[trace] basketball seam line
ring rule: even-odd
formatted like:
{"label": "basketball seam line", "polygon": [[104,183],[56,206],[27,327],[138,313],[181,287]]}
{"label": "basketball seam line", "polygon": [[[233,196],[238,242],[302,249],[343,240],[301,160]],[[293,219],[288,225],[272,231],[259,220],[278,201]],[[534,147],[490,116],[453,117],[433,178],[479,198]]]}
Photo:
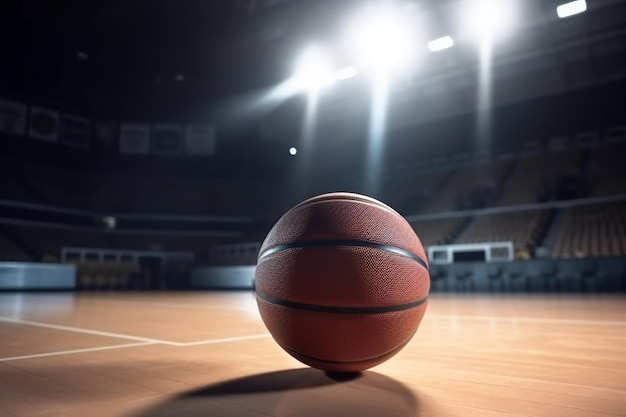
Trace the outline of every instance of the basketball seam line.
{"label": "basketball seam line", "polygon": [[286,347],[281,344],[279,344],[282,348],[288,352],[301,356],[307,359],[331,364],[356,364],[369,362],[378,360],[386,356],[390,355],[394,355],[402,349],[409,343],[416,333],[416,331],[409,336],[406,340],[396,347],[388,351],[376,356],[363,359],[347,361],[333,361],[310,356],[304,354],[294,349]]}
{"label": "basketball seam line", "polygon": [[[342,196],[338,195],[331,198],[323,198],[322,200],[323,195],[318,196],[319,199],[313,198],[300,203],[293,207],[292,210],[294,210],[309,206],[315,204],[321,204],[331,202],[355,202],[372,206],[386,211],[398,216],[402,216],[398,212],[391,207],[384,203],[375,199],[366,196],[356,195]],[[339,198],[341,197],[348,197],[346,198]]]}
{"label": "basketball seam line", "polygon": [[257,289],[256,293],[257,297],[269,303],[285,307],[303,310],[329,313],[352,314],[377,314],[404,311],[417,307],[426,303],[428,299],[428,295],[412,302],[395,305],[371,307],[358,307],[336,306],[324,306],[315,304],[296,302],[282,299],[274,297],[261,293]]}
{"label": "basketball seam line", "polygon": [[259,254],[258,261],[260,261],[268,256],[288,249],[301,248],[320,248],[340,246],[357,247],[362,247],[378,249],[411,259],[423,266],[427,270],[429,269],[427,263],[417,255],[409,251],[392,245],[382,244],[365,240],[347,239],[327,239],[323,240],[312,240],[278,245],[268,249]]}

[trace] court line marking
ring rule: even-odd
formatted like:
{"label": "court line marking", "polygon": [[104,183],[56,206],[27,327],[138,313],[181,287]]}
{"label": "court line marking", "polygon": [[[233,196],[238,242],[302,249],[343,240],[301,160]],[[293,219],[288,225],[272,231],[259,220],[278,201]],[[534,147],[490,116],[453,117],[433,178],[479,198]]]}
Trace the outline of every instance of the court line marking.
{"label": "court line marking", "polygon": [[140,342],[144,342],[157,343],[169,345],[177,345],[177,343],[163,340],[133,336],[124,334],[101,331],[61,325],[24,320],[5,317],[0,317],[0,322],[7,322],[16,324],[20,324],[51,329],[58,330],[68,331],[86,334],[132,340]]}
{"label": "court line marking", "polygon": [[555,319],[543,318],[521,317],[516,316],[506,317],[474,316],[443,315],[431,314],[425,313],[425,319],[431,318],[436,319],[449,319],[461,321],[485,321],[530,323],[545,324],[578,325],[601,326],[605,326],[626,327],[626,321],[587,320],[579,319]]}
{"label": "court line marking", "polygon": [[210,339],[198,341],[190,342],[183,342],[178,345],[183,347],[190,346],[202,345],[220,343],[224,343],[238,341],[242,341],[258,339],[269,337],[270,336],[269,332],[264,334],[259,334],[244,336],[233,337],[218,339]]}
{"label": "court line marking", "polygon": [[0,358],[0,362],[4,362],[17,360],[37,358],[63,355],[79,353],[92,352],[126,348],[140,346],[153,345],[157,343],[151,342],[138,342],[134,343],[88,348],[61,351],[44,353]]}
{"label": "court line marking", "polygon": [[[198,341],[186,342],[176,342],[157,339],[145,338],[123,334],[86,329],[75,327],[17,319],[5,317],[0,317],[0,322],[6,322],[16,324],[28,325],[36,327],[94,335],[133,340],[138,342],[122,345],[116,345],[112,348],[123,347],[128,347],[159,344],[177,347],[182,347],[223,343],[258,339],[269,337],[270,333],[257,334],[215,339],[207,339]],[[72,353],[93,351],[110,349],[108,347],[91,348],[67,351],[56,353],[57,352],[31,355],[27,355],[23,357],[15,357],[15,359],[21,359]],[[14,358],[0,358],[0,361],[12,360]]]}
{"label": "court line marking", "polygon": [[[231,306],[208,306],[197,304],[168,303],[166,302],[153,302],[145,306],[152,308],[167,308],[184,309],[197,310],[209,312],[216,311],[227,311],[238,312],[247,311],[252,308],[248,306],[239,306],[235,307]],[[117,304],[136,305],[136,301],[130,300],[118,300],[110,301],[106,300],[108,304],[117,303]],[[256,305],[253,306],[256,308]]]}
{"label": "court line marking", "polygon": [[[0,358],[0,362],[4,362],[17,360],[38,358],[63,355],[118,349],[142,346],[155,345],[161,344],[158,342],[140,342],[124,344],[99,347],[87,348],[35,354]],[[216,339],[210,339],[191,342],[179,343],[175,344],[180,347],[232,342],[237,341],[251,340],[269,337],[269,334],[259,334],[254,335]]]}
{"label": "court line marking", "polygon": [[269,336],[269,334],[259,334],[216,339],[208,339],[190,342],[175,342],[158,339],[146,338],[117,333],[107,332],[76,327],[31,321],[4,317],[0,317],[0,322],[6,322],[33,326],[57,330],[67,331],[100,336],[119,338],[154,344],[162,344],[172,346],[180,347],[207,344],[222,343],[233,341],[239,341],[260,338]]}

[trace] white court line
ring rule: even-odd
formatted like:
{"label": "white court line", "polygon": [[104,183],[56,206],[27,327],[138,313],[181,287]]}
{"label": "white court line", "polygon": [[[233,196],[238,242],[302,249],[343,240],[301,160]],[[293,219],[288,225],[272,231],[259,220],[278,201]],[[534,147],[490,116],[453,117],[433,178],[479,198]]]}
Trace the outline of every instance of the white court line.
{"label": "white court line", "polygon": [[215,339],[211,339],[189,342],[176,342],[157,339],[145,338],[123,334],[107,332],[53,324],[16,319],[4,317],[0,317],[0,322],[7,322],[17,324],[21,324],[50,329],[74,332],[102,336],[133,340],[147,344],[161,344],[178,347],[231,342],[238,341],[251,340],[261,338],[268,337],[270,333]]}
{"label": "white court line", "polygon": [[28,359],[45,357],[81,353],[99,351],[118,349],[131,347],[151,345],[156,344],[153,342],[137,342],[139,343],[134,343],[90,348],[89,348],[61,351],[37,354],[10,357],[0,358],[0,362],[4,362],[24,359]]}
{"label": "white court line", "polygon": [[[236,312],[247,311],[251,309],[251,307],[247,305],[239,305],[234,308],[233,306],[217,306],[194,304],[171,303],[161,302],[151,302],[143,307],[156,308],[163,308],[186,309],[197,310],[209,312],[214,311],[229,311]],[[117,300],[111,301],[107,300],[107,304],[114,304],[112,303],[127,305],[137,305],[135,300]],[[255,300],[251,304],[256,308]]]}
{"label": "white court line", "polygon": [[592,320],[568,319],[555,319],[543,318],[521,317],[515,316],[511,317],[477,316],[445,315],[430,314],[426,313],[425,318],[442,319],[449,319],[461,321],[472,321],[507,322],[526,323],[549,324],[574,325],[604,326],[626,327],[626,321],[614,321]]}
{"label": "white court line", "polygon": [[[145,342],[141,342],[117,345],[116,345],[70,350],[45,353],[10,357],[0,358],[0,362],[4,362],[25,359],[29,359],[54,356],[100,351],[142,346],[161,344],[158,342]],[[183,343],[171,342],[171,344],[181,347],[211,344],[224,343],[236,341],[253,340],[271,336],[268,334],[258,334],[255,335],[236,337],[217,339],[213,339],[198,341]]]}
{"label": "white court line", "polygon": [[139,337],[123,334],[93,330],[75,327],[52,324],[25,320],[16,319],[5,317],[0,317],[0,322],[6,322],[13,323],[58,330],[68,331],[86,334],[118,338],[151,343],[157,343],[169,345],[179,346],[178,343],[155,339]]}
{"label": "white court line", "polygon": [[257,339],[269,337],[271,335],[268,333],[264,334],[259,334],[246,336],[234,337],[218,339],[210,339],[201,341],[197,341],[184,343],[180,343],[181,347],[190,346],[203,345],[207,344],[224,343],[238,341],[252,340]]}

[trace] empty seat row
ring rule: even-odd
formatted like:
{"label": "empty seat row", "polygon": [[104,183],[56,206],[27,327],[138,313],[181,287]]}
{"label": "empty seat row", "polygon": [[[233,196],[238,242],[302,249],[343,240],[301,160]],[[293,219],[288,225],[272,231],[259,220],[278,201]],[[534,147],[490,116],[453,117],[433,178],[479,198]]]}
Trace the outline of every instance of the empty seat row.
{"label": "empty seat row", "polygon": [[467,166],[457,169],[450,177],[439,191],[423,205],[422,211],[427,212],[442,212],[469,209],[483,208],[489,204],[492,200],[509,163],[504,161],[498,162]]}
{"label": "empty seat row", "polygon": [[588,172],[589,182],[589,196],[604,196],[611,195],[626,194],[626,165],[624,162],[624,155],[626,155],[626,142],[622,141],[598,147],[592,154]]}
{"label": "empty seat row", "polygon": [[626,201],[619,201],[577,206],[566,209],[552,249],[552,257],[557,258],[615,257],[626,256]]}
{"label": "empty seat row", "polygon": [[546,209],[540,210],[533,210],[514,212],[507,212],[477,216],[465,232],[458,240],[457,243],[475,243],[509,241],[513,242],[516,253],[522,250],[532,253],[534,248],[541,242],[547,230],[552,213],[552,210]]}
{"label": "empty seat row", "polygon": [[528,158],[519,160],[513,171],[504,186],[503,192],[500,198],[499,205],[505,206],[538,202],[547,198],[559,184],[562,179],[573,176],[578,176],[581,172],[584,153],[580,150],[569,150],[557,153],[543,154]]}
{"label": "empty seat row", "polygon": [[467,217],[458,217],[453,218],[419,221],[411,222],[411,225],[420,239],[424,247],[447,244],[452,242],[453,238],[455,238],[459,231],[467,221]]}
{"label": "empty seat row", "polygon": [[430,269],[431,279],[431,291],[436,292],[536,292],[540,293],[549,292],[607,292],[626,291],[626,260],[618,258],[600,260],[592,259],[570,260],[561,261],[548,259],[512,262],[456,264],[448,265],[431,265]]}
{"label": "empty seat row", "polygon": [[107,262],[90,261],[86,262],[79,262],[75,264],[77,269],[77,281],[78,289],[87,290],[114,290],[129,289],[133,287],[131,280],[139,275],[140,269],[138,263],[128,262]]}

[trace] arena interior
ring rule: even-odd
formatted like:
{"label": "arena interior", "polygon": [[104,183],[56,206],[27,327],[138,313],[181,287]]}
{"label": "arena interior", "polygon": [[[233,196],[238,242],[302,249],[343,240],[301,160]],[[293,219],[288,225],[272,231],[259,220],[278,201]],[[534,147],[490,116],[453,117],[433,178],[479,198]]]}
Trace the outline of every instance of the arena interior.
{"label": "arena interior", "polygon": [[[9,0],[0,7],[0,416],[422,416],[626,416],[626,2],[615,0],[384,0],[79,1]],[[414,338],[390,361],[355,375],[330,375],[297,362],[273,341],[257,312],[254,277],[259,249],[273,224],[294,205],[314,195],[348,191],[376,198],[401,213],[420,239],[429,258],[430,292],[427,312]]]}

